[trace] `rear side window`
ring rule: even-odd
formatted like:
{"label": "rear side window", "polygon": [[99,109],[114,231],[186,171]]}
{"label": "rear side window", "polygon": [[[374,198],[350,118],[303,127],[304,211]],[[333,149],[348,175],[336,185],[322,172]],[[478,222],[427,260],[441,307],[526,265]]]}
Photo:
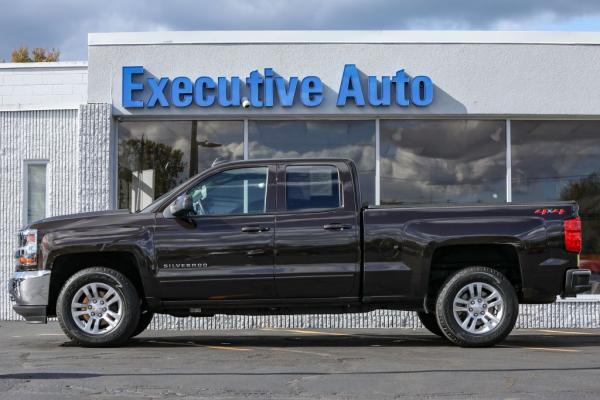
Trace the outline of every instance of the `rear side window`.
{"label": "rear side window", "polygon": [[320,165],[314,166],[290,166],[286,167],[286,207],[287,211],[302,210],[334,209],[341,207],[340,186],[338,169],[332,166]]}

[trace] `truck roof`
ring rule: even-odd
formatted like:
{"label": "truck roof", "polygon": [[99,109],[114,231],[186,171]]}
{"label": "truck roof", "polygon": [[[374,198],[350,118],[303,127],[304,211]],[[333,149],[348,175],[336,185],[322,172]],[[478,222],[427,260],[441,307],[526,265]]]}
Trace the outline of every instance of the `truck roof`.
{"label": "truck roof", "polygon": [[262,158],[260,159],[238,160],[231,161],[215,162],[212,166],[235,165],[252,164],[268,162],[296,163],[294,162],[309,163],[336,162],[353,163],[353,161],[349,159],[345,158]]}

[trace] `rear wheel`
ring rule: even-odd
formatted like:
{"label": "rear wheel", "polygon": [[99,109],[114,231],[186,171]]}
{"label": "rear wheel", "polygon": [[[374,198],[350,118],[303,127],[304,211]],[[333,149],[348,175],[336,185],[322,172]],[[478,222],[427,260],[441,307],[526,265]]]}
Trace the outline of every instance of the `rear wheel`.
{"label": "rear wheel", "polygon": [[91,267],[78,272],[65,283],[59,295],[57,305],[57,316],[62,330],[76,343],[83,346],[112,346],[121,344],[129,339],[137,326],[140,319],[140,300],[135,288],[128,278],[117,271],[102,267]]}
{"label": "rear wheel", "polygon": [[470,267],[459,271],[449,277],[443,285],[439,293],[436,304],[436,314],[439,325],[443,333],[450,341],[463,347],[485,347],[492,346],[505,339],[515,326],[518,313],[518,301],[516,293],[512,285],[502,273],[493,269],[485,267]]}
{"label": "rear wheel", "polygon": [[432,313],[427,313],[422,311],[418,311],[417,315],[424,327],[432,333],[436,335],[442,337],[446,338],[443,333],[438,324],[436,316]]}

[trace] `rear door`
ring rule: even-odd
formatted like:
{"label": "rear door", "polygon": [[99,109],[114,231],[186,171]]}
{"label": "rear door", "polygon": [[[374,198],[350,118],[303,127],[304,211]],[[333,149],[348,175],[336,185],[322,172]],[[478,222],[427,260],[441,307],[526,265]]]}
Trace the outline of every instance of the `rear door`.
{"label": "rear door", "polygon": [[360,274],[359,221],[356,209],[353,179],[348,165],[342,162],[316,163],[283,163],[278,166],[277,208],[275,236],[275,284],[278,296],[282,298],[334,298],[358,296]]}

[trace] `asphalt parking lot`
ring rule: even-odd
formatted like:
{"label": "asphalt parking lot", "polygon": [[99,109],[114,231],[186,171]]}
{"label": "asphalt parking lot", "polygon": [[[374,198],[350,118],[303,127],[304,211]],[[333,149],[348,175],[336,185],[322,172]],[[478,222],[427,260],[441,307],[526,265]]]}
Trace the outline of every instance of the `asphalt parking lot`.
{"label": "asphalt parking lot", "polygon": [[460,349],[424,331],[402,330],[318,330],[306,329],[239,331],[148,331],[122,348],[86,349],[71,345],[56,324],[38,325],[0,322],[0,399],[58,399],[103,398],[246,399],[462,399],[469,397],[480,399],[598,399],[600,395],[600,330],[516,330],[503,345],[489,349]]}

